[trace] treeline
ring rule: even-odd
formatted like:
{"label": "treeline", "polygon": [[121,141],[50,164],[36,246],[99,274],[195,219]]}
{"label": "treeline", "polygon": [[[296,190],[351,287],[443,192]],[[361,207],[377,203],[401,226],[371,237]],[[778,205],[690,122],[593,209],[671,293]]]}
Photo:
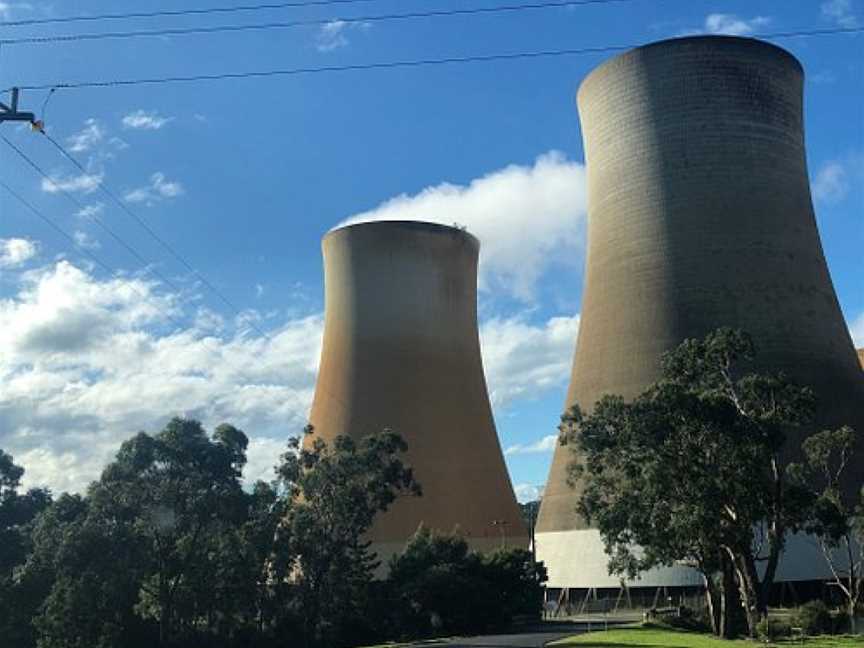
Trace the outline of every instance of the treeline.
{"label": "treeline", "polygon": [[[631,577],[652,568],[684,563],[702,572],[706,586],[708,619],[714,632],[722,637],[737,634],[741,626],[753,637],[766,625],[769,599],[790,534],[802,532],[815,538],[824,568],[845,601],[845,615],[851,625],[864,600],[864,472],[855,457],[860,435],[849,427],[825,430],[812,429],[818,403],[811,389],[793,383],[782,374],[753,371],[756,348],[745,332],[722,328],[700,340],[688,340],[664,357],[662,378],[634,400],[605,396],[588,415],[575,407],[562,418],[562,440],[576,449],[570,475],[585,485],[577,504],[579,511],[599,528],[610,557],[610,571]],[[794,555],[785,560],[795,570]]]}
{"label": "treeline", "polygon": [[378,564],[363,537],[375,517],[399,496],[420,496],[420,486],[400,457],[406,446],[399,436],[385,431],[356,443],[344,436],[328,447],[319,438],[305,450],[297,439],[289,443],[276,468],[276,480],[244,489],[241,480],[248,440],[244,433],[230,425],[219,425],[210,436],[197,421],[177,418],[156,435],[140,433],[123,443],[115,459],[82,495],[65,493],[55,498],[42,489],[19,492],[23,469],[0,450],[0,633],[5,645],[27,648],[246,647],[346,646],[442,633],[479,631],[540,610],[544,572],[524,549],[504,550],[485,556],[471,552],[463,538],[437,535],[422,529],[390,563],[386,580],[373,578]]}

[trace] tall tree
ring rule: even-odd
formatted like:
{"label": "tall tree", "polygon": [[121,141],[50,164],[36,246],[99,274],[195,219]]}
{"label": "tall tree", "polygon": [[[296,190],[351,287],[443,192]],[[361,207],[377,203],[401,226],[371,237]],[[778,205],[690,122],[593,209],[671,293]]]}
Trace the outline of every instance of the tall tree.
{"label": "tall tree", "polygon": [[34,599],[21,585],[20,575],[28,554],[31,550],[31,535],[34,519],[51,504],[51,495],[48,490],[35,488],[21,494],[21,480],[24,474],[24,468],[15,464],[13,457],[0,448],[0,635],[5,637],[11,642],[25,645],[34,641],[29,619],[35,608]]}
{"label": "tall tree", "polygon": [[89,486],[86,498],[64,496],[41,517],[34,533],[34,554],[27,567],[28,583],[49,582],[37,624],[40,646],[132,646],[135,641],[168,646],[207,632],[231,637],[242,624],[254,623],[255,614],[248,609],[256,599],[232,588],[257,582],[246,577],[257,570],[243,562],[249,555],[242,530],[254,507],[240,481],[248,439],[233,426],[218,426],[211,439],[197,421],[175,418],[154,436],[142,432],[123,443],[113,462],[106,467],[100,479]]}
{"label": "tall tree", "polygon": [[[710,594],[713,574],[725,566],[733,572],[751,634],[767,610],[768,597],[787,533],[802,526],[809,501],[809,492],[787,473],[788,454],[784,445],[789,430],[798,430],[811,419],[815,403],[811,390],[792,384],[781,375],[748,371],[756,350],[749,336],[740,331],[720,329],[701,340],[687,340],[663,358],[662,378],[630,403],[611,395],[598,402],[589,416],[574,408],[563,420],[562,436],[577,449],[571,475],[585,484],[578,506],[583,515],[596,522],[612,556],[611,568],[622,573],[640,571],[656,565],[687,562],[703,572]],[[633,544],[643,547],[644,555],[634,553]]]}
{"label": "tall tree", "polygon": [[[334,646],[345,640],[344,629],[356,619],[377,563],[363,535],[369,530],[376,515],[386,510],[399,495],[420,495],[420,489],[410,468],[404,465],[400,456],[408,447],[396,433],[386,431],[363,438],[358,443],[346,436],[339,436],[329,445],[317,437],[307,449],[296,438],[281,458],[277,473],[283,493],[292,500],[280,532],[287,535],[292,549],[290,554],[295,561],[291,570],[299,598],[305,630],[304,639],[308,645]],[[304,433],[314,434],[309,426]]]}
{"label": "tall tree", "polygon": [[90,498],[94,513],[106,519],[118,519],[131,526],[135,535],[146,548],[147,576],[141,583],[142,593],[137,609],[142,616],[158,619],[160,641],[164,646],[179,633],[191,630],[196,616],[201,612],[194,599],[201,591],[189,586],[195,574],[207,571],[210,543],[224,533],[226,526],[242,519],[243,493],[240,481],[248,440],[242,432],[227,424],[217,427],[211,440],[198,421],[174,418],[155,437],[140,433],[122,445],[115,461],[104,470],[102,478],[91,487]]}
{"label": "tall tree", "polygon": [[806,527],[809,532],[817,537],[824,557],[832,573],[834,582],[845,598],[853,634],[856,630],[855,623],[857,609],[864,601],[864,485],[862,483],[858,502],[848,502],[842,495],[840,483],[845,474],[856,443],[856,432],[847,426],[833,430],[824,430],[806,439],[803,445],[805,460],[799,467],[802,483],[811,484],[817,491],[810,519]]}
{"label": "tall tree", "polygon": [[13,570],[23,563],[27,552],[28,536],[27,527],[38,514],[50,504],[51,494],[48,490],[35,488],[19,494],[24,468],[15,464],[12,456],[0,449],[0,585],[13,579]]}

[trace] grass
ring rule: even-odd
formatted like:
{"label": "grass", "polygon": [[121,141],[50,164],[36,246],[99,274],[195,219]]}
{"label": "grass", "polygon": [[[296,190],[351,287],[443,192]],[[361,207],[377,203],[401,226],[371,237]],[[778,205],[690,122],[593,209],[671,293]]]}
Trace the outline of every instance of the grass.
{"label": "grass", "polygon": [[[751,648],[765,644],[760,641],[738,640],[725,640],[701,633],[653,628],[634,627],[579,635],[550,644],[550,646],[574,646],[578,648]],[[861,637],[840,636],[807,637],[802,644],[808,648],[861,648],[864,643]],[[794,641],[790,639],[773,642],[769,645],[789,648],[802,645],[801,639]]]}

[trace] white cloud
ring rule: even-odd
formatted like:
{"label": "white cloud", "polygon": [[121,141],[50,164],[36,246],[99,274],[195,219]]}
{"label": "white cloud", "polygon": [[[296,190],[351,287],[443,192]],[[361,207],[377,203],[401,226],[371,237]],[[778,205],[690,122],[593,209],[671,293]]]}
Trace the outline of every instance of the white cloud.
{"label": "white cloud", "polygon": [[246,430],[251,439],[249,476],[262,477],[276,461],[278,453],[269,458],[268,449],[284,443],[288,435],[301,431],[312,399],[323,321],[320,314],[286,320],[265,338],[234,332],[217,333],[211,329],[222,318],[199,309],[185,328],[176,325],[184,317],[176,296],[162,292],[158,284],[129,276],[100,280],[66,261],[21,275],[18,293],[0,301],[0,405],[0,445],[26,467],[25,485],[47,485],[58,490],[83,488],[114,454],[122,441],[138,430],[157,431],[172,414],[196,417],[210,427],[227,420]]}
{"label": "white cloud", "polygon": [[864,312],[862,312],[852,323],[849,328],[853,343],[856,349],[864,348]]}
{"label": "white cloud", "polygon": [[[126,275],[99,280],[90,270],[63,261],[16,275],[17,288],[10,297],[0,298],[0,410],[0,445],[26,467],[26,486],[46,485],[58,490],[79,490],[96,477],[124,440],[139,430],[158,431],[172,414],[199,418],[209,429],[226,420],[245,430],[250,438],[248,479],[267,477],[288,437],[301,431],[313,397],[323,328],[322,313],[291,316],[280,321],[249,311],[238,325],[201,306],[183,306],[182,300],[154,281]],[[485,366],[492,396],[499,407],[520,399],[528,399],[566,382],[576,330],[576,318],[556,318],[534,325],[525,316],[490,320],[482,325]],[[248,318],[270,323],[267,338],[248,328]]]}
{"label": "white cloud", "polygon": [[95,204],[85,205],[80,209],[75,212],[75,216],[82,218],[92,218],[98,215],[104,211],[104,205],[100,203],[93,203]]}
{"label": "white cloud", "polygon": [[480,336],[484,364],[491,400],[495,407],[504,407],[516,399],[533,397],[549,389],[561,386],[569,377],[579,320],[578,315],[573,317],[554,317],[540,325],[532,325],[519,316],[507,319],[493,318],[480,325]]}
{"label": "white cloud", "polygon": [[135,189],[126,193],[124,199],[128,202],[138,203],[142,202],[149,205],[153,204],[163,199],[176,197],[182,195],[185,191],[181,183],[177,181],[168,181],[163,172],[154,172],[150,179],[150,185]]}
{"label": "white cloud", "polygon": [[84,231],[77,230],[72,234],[76,245],[77,246],[82,249],[89,250],[94,250],[102,248],[100,242]]}
{"label": "white cloud", "polygon": [[326,23],[317,31],[315,41],[318,51],[323,52],[327,52],[346,47],[350,44],[347,33],[353,30],[367,31],[371,28],[371,24],[367,22],[349,22],[342,20],[336,19]]}
{"label": "white cloud", "polygon": [[172,117],[168,117],[160,116],[157,111],[147,111],[140,109],[126,115],[122,119],[123,128],[131,129],[158,130],[175,119]]}
{"label": "white cloud", "polygon": [[43,178],[41,184],[42,191],[49,193],[60,193],[60,192],[89,194],[97,190],[104,178],[104,173],[100,172],[98,173],[84,173],[79,175],[65,176],[58,176],[54,175],[49,178]]}
{"label": "white cloud", "polygon": [[84,128],[79,132],[67,137],[66,141],[70,151],[79,153],[88,151],[101,142],[105,138],[106,131],[96,119],[91,118],[86,120]]}
{"label": "white cloud", "polygon": [[828,204],[835,204],[841,202],[849,192],[849,175],[844,165],[838,161],[831,161],[826,163],[820,168],[811,184],[812,195],[816,201]]}
{"label": "white cloud", "polygon": [[544,488],[543,485],[537,485],[524,483],[514,484],[514,492],[518,501],[521,503],[536,501],[542,498]]}
{"label": "white cloud", "polygon": [[429,187],[414,195],[402,194],[369,211],[352,216],[342,224],[383,220],[412,220],[464,226],[481,240],[481,289],[503,288],[522,300],[532,299],[535,283],[550,266],[557,263],[577,267],[583,243],[586,202],[585,170],[583,165],[569,160],[560,152],[552,151],[538,157],[532,166],[511,165],[473,180],[467,185],[444,183]]}
{"label": "white cloud", "polygon": [[524,454],[553,453],[558,443],[558,435],[547,435],[535,443],[529,444],[517,444],[510,446],[505,450],[504,454],[508,456],[520,454]]}
{"label": "white cloud", "polygon": [[7,239],[0,239],[0,268],[12,268],[22,265],[32,258],[36,256],[38,252],[38,247],[36,243],[28,239],[16,238],[11,238]]}
{"label": "white cloud", "polygon": [[274,466],[278,463],[280,455],[287,450],[286,438],[260,437],[251,438],[247,451],[247,464],[244,471],[244,478],[249,483],[253,483],[258,480],[269,481],[275,478]]}
{"label": "white cloud", "polygon": [[741,18],[734,14],[713,13],[707,15],[701,28],[689,29],[682,31],[678,35],[717,34],[743,36],[752,35],[760,29],[769,25],[772,21],[771,17],[757,16],[749,19]]}
{"label": "white cloud", "polygon": [[821,4],[820,7],[822,18],[834,23],[843,28],[855,28],[859,26],[860,22],[858,18],[854,13],[851,0],[830,0]]}

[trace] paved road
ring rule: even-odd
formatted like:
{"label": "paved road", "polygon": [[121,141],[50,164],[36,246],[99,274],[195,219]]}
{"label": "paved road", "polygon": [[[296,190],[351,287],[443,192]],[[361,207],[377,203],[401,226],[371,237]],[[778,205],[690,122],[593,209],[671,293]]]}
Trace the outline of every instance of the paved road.
{"label": "paved road", "polygon": [[435,648],[439,647],[454,648],[542,648],[546,643],[577,634],[586,630],[586,625],[580,624],[550,623],[538,628],[532,629],[519,634],[493,635],[464,638],[460,638],[414,644],[419,648]]}

